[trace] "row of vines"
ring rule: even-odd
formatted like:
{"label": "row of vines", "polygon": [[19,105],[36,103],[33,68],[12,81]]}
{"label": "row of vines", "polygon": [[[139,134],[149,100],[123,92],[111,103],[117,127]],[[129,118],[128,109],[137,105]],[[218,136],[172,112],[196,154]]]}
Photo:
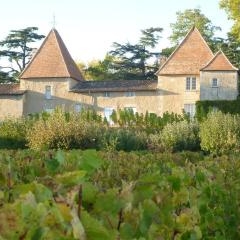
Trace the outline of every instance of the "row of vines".
{"label": "row of vines", "polygon": [[211,239],[228,240],[240,238],[240,162],[238,156],[224,156],[213,158],[196,153],[186,152],[172,154],[166,153],[133,152],[129,153],[112,151],[104,152],[98,152],[94,150],[49,151],[15,150],[1,150],[0,158],[0,239],[78,239],[85,240],[150,239],[189,239],[193,240],[202,239]]}

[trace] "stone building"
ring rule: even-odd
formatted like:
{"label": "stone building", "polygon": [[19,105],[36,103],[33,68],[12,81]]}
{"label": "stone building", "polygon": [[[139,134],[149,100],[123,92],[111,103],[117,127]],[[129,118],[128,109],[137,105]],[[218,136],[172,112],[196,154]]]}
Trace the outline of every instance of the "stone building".
{"label": "stone building", "polygon": [[57,106],[62,107],[67,111],[81,111],[82,108],[93,108],[108,119],[114,109],[130,108],[135,112],[144,113],[147,111],[161,115],[166,111],[171,112],[180,113],[184,110],[193,116],[195,112],[195,102],[199,100],[208,100],[225,99],[229,100],[236,99],[238,95],[238,70],[229,61],[222,51],[220,51],[214,55],[197,29],[193,27],[182,42],[157,72],[158,80],[129,80],[107,81],[85,81],[83,77],[70,55],[64,43],[56,30],[52,29],[35,55],[20,76],[20,84],[0,84],[0,120],[9,117],[17,117],[43,111],[52,112]]}

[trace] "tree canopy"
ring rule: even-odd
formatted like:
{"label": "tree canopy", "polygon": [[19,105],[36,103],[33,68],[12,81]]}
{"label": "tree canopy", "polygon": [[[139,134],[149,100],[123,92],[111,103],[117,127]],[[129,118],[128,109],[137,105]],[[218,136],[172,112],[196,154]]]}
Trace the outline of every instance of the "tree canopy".
{"label": "tree canopy", "polygon": [[109,55],[110,54],[106,54],[103,60],[93,60],[87,63],[87,65],[83,63],[77,63],[78,66],[83,75],[86,80],[97,80],[95,81],[104,80],[111,80],[116,78],[113,69],[112,65],[114,60],[114,57]]}
{"label": "tree canopy", "polygon": [[129,42],[122,44],[115,42],[113,44],[113,49],[109,53],[110,56],[114,57],[112,66],[114,74],[115,79],[152,79],[156,78],[155,73],[158,67],[157,61],[158,63],[159,52],[155,52],[154,48],[157,44],[160,38],[160,34],[163,29],[159,27],[155,28],[152,27],[141,31],[142,35],[139,40],[138,43],[134,44],[129,43]]}
{"label": "tree canopy", "polygon": [[217,26],[214,26],[210,20],[202,13],[200,9],[186,9],[186,10],[182,12],[179,11],[175,14],[177,15],[177,19],[175,23],[170,24],[172,31],[172,33],[170,37],[171,42],[175,45],[178,45],[181,41],[186,35],[191,28],[191,27],[196,26],[206,41],[209,43],[213,40],[214,35],[217,30],[221,30],[221,28]]}
{"label": "tree canopy", "polygon": [[161,56],[163,58],[169,57],[170,55],[184,38],[189,31],[193,26],[196,26],[213,51],[214,51],[218,50],[224,40],[224,39],[215,38],[215,32],[219,30],[221,30],[221,28],[212,24],[211,20],[206,17],[201,11],[201,10],[197,8],[195,9],[187,9],[181,12],[181,11],[176,12],[176,14],[177,18],[175,23],[171,23],[170,26],[172,30],[172,33],[169,38],[171,40],[172,46],[162,49]]}
{"label": "tree canopy", "polygon": [[240,43],[240,0],[221,0],[220,3],[220,7],[224,9],[227,13],[229,18],[234,21],[234,23],[232,27],[231,32],[232,36],[234,36]]}
{"label": "tree canopy", "polygon": [[[4,79],[12,81],[16,79],[20,72],[24,69],[26,65],[30,60],[34,48],[30,46],[30,44],[39,40],[40,40],[46,36],[40,35],[35,32],[39,29],[36,27],[26,27],[28,28],[17,30],[11,30],[8,36],[2,41],[0,41],[0,58],[8,61],[7,65],[0,66],[0,79],[4,80]],[[3,75],[5,78],[1,78]]]}

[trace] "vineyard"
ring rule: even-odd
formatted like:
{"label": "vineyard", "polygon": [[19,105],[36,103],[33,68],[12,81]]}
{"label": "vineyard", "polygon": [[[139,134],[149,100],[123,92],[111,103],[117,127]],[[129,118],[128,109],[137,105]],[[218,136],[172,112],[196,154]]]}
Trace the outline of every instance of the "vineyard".
{"label": "vineyard", "polygon": [[165,239],[169,240],[186,239],[196,240],[201,239],[240,239],[240,166],[239,155],[223,155],[219,157],[214,157],[195,152],[167,153],[157,153],[146,151],[128,153],[109,149],[108,151],[85,150],[51,150],[39,151],[27,149],[23,150],[0,150],[0,239],[79,239],[83,240],[134,239]]}

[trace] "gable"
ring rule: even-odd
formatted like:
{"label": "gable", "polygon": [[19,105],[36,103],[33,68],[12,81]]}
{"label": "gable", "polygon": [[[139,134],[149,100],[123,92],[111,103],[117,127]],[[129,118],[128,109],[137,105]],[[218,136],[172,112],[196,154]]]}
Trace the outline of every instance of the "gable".
{"label": "gable", "polygon": [[199,74],[201,68],[213,57],[213,53],[199,32],[196,27],[193,27],[182,42],[167,60],[160,68],[157,74],[160,75],[184,74],[190,75],[194,75]]}
{"label": "gable", "polygon": [[68,77],[72,78],[76,80],[84,80],[79,70],[68,51],[63,41],[58,33],[55,29],[52,29],[35,55],[20,76],[21,79],[36,78],[59,78]]}
{"label": "gable", "polygon": [[215,54],[215,56],[200,70],[205,71],[237,71],[238,69],[231,64],[231,63],[222,51],[220,51]]}

